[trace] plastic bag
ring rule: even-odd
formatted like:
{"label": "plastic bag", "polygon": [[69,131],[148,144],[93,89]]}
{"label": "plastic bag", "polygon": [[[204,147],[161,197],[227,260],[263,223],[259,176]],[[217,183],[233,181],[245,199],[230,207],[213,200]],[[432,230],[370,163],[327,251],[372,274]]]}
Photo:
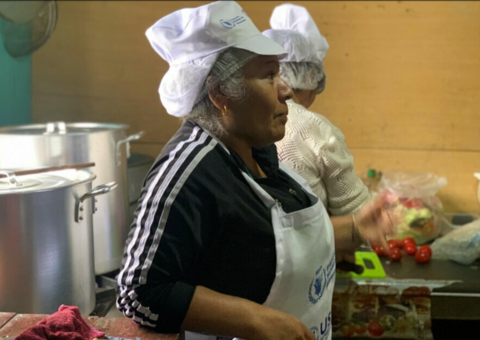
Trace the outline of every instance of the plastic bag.
{"label": "plastic bag", "polygon": [[417,243],[422,244],[434,239],[439,236],[441,229],[441,213],[443,209],[442,203],[436,195],[439,189],[447,184],[446,178],[437,176],[431,173],[420,173],[405,171],[391,171],[383,174],[379,184],[379,193],[385,195],[390,206],[402,218],[397,228],[397,235],[393,238],[401,238],[410,237],[414,238]]}
{"label": "plastic bag", "polygon": [[452,231],[446,235],[434,241],[431,246],[433,259],[448,259],[466,265],[472,264],[480,255],[480,220],[476,220],[472,222]]}

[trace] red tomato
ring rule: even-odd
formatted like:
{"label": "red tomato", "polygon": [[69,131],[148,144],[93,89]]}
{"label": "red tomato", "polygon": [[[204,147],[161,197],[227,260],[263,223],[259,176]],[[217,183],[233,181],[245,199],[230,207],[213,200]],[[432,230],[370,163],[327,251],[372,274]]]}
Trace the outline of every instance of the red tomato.
{"label": "red tomato", "polygon": [[431,247],[427,245],[422,245],[424,246],[420,246],[418,250],[419,252],[423,252],[427,253],[430,257],[432,256],[432,252]]}
{"label": "red tomato", "polygon": [[406,246],[405,244],[404,251],[409,255],[414,255],[417,251],[417,247],[415,245],[411,244],[407,244]]}
{"label": "red tomato", "polygon": [[435,229],[435,225],[434,225],[433,221],[429,221],[424,225],[422,229],[422,233],[425,235],[430,236],[434,233]]}
{"label": "red tomato", "polygon": [[402,253],[400,249],[396,247],[390,249],[390,253],[389,256],[392,261],[400,261],[402,257]]}
{"label": "red tomato", "polygon": [[381,336],[384,332],[384,328],[383,327],[378,321],[374,320],[373,320],[368,324],[367,328],[368,332],[373,336],[377,337]]}
{"label": "red tomato", "polygon": [[398,248],[401,248],[399,249],[403,248],[404,244],[403,246],[403,241],[399,239],[393,239],[393,240]]}
{"label": "red tomato", "polygon": [[408,244],[412,244],[416,246],[416,243],[414,239],[409,237],[408,237],[404,239],[403,239],[402,243],[403,242],[404,247]]}
{"label": "red tomato", "polygon": [[345,323],[347,324],[342,324],[340,327],[340,332],[341,332],[343,336],[348,337],[352,337],[355,333],[355,327],[351,324],[349,324]]}
{"label": "red tomato", "polygon": [[390,249],[395,248],[399,248],[397,246],[397,242],[396,244],[395,240],[389,240],[387,242],[389,250]]}
{"label": "red tomato", "polygon": [[383,256],[387,256],[387,252],[386,254],[384,247],[383,249],[383,246],[379,245],[374,245],[376,246],[372,246],[372,248],[378,256],[383,257]]}
{"label": "red tomato", "polygon": [[362,323],[355,323],[354,325],[355,333],[361,335],[365,334],[367,330],[367,329],[366,325]]}
{"label": "red tomato", "polygon": [[426,252],[425,251],[423,252],[418,251],[415,256],[415,261],[418,263],[426,263],[430,262],[431,256]]}

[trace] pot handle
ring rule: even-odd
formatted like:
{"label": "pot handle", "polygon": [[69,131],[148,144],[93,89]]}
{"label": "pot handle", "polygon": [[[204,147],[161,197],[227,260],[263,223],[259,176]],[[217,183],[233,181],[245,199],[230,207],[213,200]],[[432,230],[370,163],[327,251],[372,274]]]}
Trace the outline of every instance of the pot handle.
{"label": "pot handle", "polygon": [[21,185],[16,179],[16,175],[14,172],[8,171],[2,171],[4,170],[0,171],[0,178],[6,178],[6,181],[9,186],[16,187],[21,186]]}
{"label": "pot handle", "polygon": [[121,165],[121,153],[120,148],[122,144],[126,144],[126,158],[128,159],[130,156],[130,142],[133,141],[140,139],[143,135],[145,131],[141,131],[137,133],[129,136],[125,139],[121,140],[118,141],[116,147],[116,165],[119,166]]}
{"label": "pot handle", "polygon": [[[106,184],[98,186],[93,189],[89,192],[84,194],[84,195],[77,199],[75,213],[75,222],[79,223],[79,222],[83,220],[83,203],[86,199],[101,195],[108,193],[117,187],[119,185],[115,182],[111,182]],[[92,213],[95,213],[96,209],[95,205],[96,199],[92,199]]]}
{"label": "pot handle", "polygon": [[66,132],[66,123],[62,121],[57,121],[59,122],[50,122],[46,124],[46,130],[43,135],[47,135],[52,134],[58,132],[58,134],[65,134]]}

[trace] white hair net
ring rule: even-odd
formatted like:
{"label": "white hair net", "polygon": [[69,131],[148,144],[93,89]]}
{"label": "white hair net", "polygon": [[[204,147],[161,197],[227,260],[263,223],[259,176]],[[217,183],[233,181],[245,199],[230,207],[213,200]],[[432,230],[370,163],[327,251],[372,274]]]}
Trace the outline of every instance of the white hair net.
{"label": "white hair net", "polygon": [[318,88],[318,93],[322,92],[325,86],[326,79],[323,71],[323,67],[321,63],[305,62],[280,62],[280,76],[293,90],[314,90]]}

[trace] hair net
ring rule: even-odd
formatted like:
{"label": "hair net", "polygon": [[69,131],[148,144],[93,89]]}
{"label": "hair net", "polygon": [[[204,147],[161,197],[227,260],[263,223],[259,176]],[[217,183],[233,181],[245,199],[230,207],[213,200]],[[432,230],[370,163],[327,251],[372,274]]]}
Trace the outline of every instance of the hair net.
{"label": "hair net", "polygon": [[231,77],[233,74],[244,66],[251,60],[259,55],[252,52],[245,50],[232,47],[221,53],[212,67],[202,88],[195,102],[196,105],[210,90],[214,88],[220,83]]}
{"label": "hair net", "polygon": [[[283,80],[293,89],[304,90],[313,90],[319,87],[320,82],[326,78],[323,71],[323,67],[321,63],[305,62],[280,62],[280,75]],[[322,85],[319,89],[319,93],[323,90]],[[324,88],[325,82],[324,81],[323,86]]]}

